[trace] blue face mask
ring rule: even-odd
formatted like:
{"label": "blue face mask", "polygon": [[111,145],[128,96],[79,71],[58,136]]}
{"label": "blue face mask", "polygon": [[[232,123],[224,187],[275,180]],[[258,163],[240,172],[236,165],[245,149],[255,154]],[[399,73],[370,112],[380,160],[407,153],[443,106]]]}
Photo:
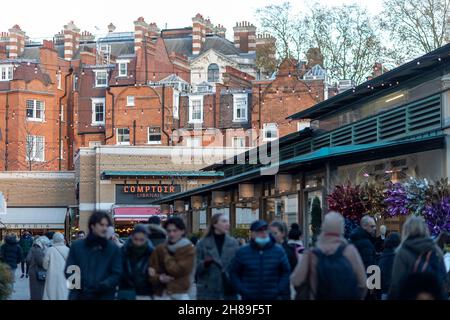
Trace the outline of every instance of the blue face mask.
{"label": "blue face mask", "polygon": [[270,242],[270,237],[268,236],[264,238],[258,237],[257,236],[254,240],[256,243],[257,244],[262,247],[263,246]]}

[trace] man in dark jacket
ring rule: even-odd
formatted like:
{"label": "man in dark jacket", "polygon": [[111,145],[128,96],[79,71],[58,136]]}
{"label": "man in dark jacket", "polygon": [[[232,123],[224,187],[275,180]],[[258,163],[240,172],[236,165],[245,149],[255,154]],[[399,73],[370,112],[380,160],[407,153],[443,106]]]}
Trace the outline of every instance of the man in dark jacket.
{"label": "man in dark jacket", "polygon": [[366,268],[372,265],[377,265],[376,256],[375,244],[376,227],[375,220],[371,217],[367,215],[361,218],[360,226],[356,228],[350,237],[351,242],[355,245],[361,257],[365,267]]}
{"label": "man in dark jacket", "polygon": [[276,244],[274,239],[268,233],[268,224],[264,221],[256,221],[252,223],[250,230],[252,234],[250,243],[242,247],[238,250],[230,268],[230,279],[238,294],[240,294],[243,300],[288,300],[290,297],[290,286],[289,282],[290,268],[288,260],[282,247]]}
{"label": "man in dark jacket", "polygon": [[149,226],[148,224],[149,232],[149,239],[152,243],[154,247],[156,247],[160,244],[165,242],[167,238],[167,234],[164,228],[161,227],[161,221],[159,217],[157,216],[153,216],[148,219]]}
{"label": "man in dark jacket", "polygon": [[74,300],[113,300],[115,297],[116,288],[119,284],[121,275],[123,270],[120,249],[112,242],[107,239],[107,228],[113,224],[110,217],[106,212],[94,212],[91,216],[88,223],[89,229],[89,234],[85,239],[73,241],[66,264],[66,276],[69,278],[72,274],[69,268],[74,266],[79,267],[80,287],[71,289],[69,295],[69,299]]}
{"label": "man in dark jacket", "polygon": [[21,273],[22,272],[21,278],[28,277],[29,270],[29,266],[27,262],[26,263],[26,258],[33,244],[33,238],[30,233],[31,232],[25,231],[21,237],[19,243],[20,246],[22,250]]}
{"label": "man in dark jacket", "polygon": [[5,243],[1,246],[0,251],[0,260],[10,266],[13,277],[14,277],[17,266],[22,260],[22,250],[20,247],[15,235],[14,234],[10,234],[5,237]]}
{"label": "man in dark jacket", "polygon": [[123,272],[120,284],[118,299],[121,300],[133,300],[137,299],[142,300],[150,300],[152,293],[151,285],[148,278],[149,259],[154,249],[151,243],[148,239],[148,230],[145,225],[137,224],[129,238],[121,248],[123,265]]}
{"label": "man in dark jacket", "polygon": [[387,300],[388,293],[391,285],[391,279],[394,260],[395,256],[395,252],[396,248],[400,245],[401,240],[401,236],[398,232],[393,232],[385,239],[384,249],[380,258],[378,262],[380,268],[381,276],[381,300]]}

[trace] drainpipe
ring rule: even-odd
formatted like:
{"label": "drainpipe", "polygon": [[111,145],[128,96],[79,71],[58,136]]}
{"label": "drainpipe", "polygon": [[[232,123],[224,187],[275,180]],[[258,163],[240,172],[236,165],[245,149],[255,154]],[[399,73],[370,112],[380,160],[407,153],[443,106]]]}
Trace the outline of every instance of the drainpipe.
{"label": "drainpipe", "polygon": [[[105,137],[105,145],[107,141],[114,137],[115,129],[115,95],[111,92],[111,88],[109,86],[106,91],[110,96],[111,94],[112,100],[112,108],[111,112],[112,120],[112,131],[110,136]],[[105,133],[106,131],[106,121],[105,123]],[[106,114],[105,117],[106,119]]]}
{"label": "drainpipe", "polygon": [[9,127],[8,129],[9,121],[9,92],[6,92],[6,103],[5,122],[5,171],[8,171],[8,160],[9,154],[8,156],[9,146]]}
{"label": "drainpipe", "polygon": [[136,144],[136,120],[133,120],[133,146],[137,145]]}
{"label": "drainpipe", "polygon": [[163,84],[162,87],[162,100],[161,105],[162,113],[162,131],[167,138],[168,144],[169,145],[173,144],[170,141],[170,135],[166,132],[165,127],[165,84]]}
{"label": "drainpipe", "polygon": [[62,121],[61,123],[62,115],[62,101],[67,95],[68,90],[67,87],[67,81],[68,77],[72,75],[73,71],[73,67],[70,67],[69,72],[65,77],[65,90],[64,95],[59,98],[59,139],[58,144],[59,148],[58,152],[59,152],[58,166],[58,170],[61,171],[62,169],[62,156],[61,152],[62,144]]}

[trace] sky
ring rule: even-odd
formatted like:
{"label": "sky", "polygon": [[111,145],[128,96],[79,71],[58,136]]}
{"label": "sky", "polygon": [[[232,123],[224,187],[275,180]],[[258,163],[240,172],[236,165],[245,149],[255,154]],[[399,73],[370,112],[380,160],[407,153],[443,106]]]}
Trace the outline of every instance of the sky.
{"label": "sky", "polygon": [[[147,0],[77,0],[73,1],[61,0],[57,2],[53,0],[21,0],[19,6],[28,10],[21,10],[15,1],[2,1],[2,14],[0,20],[0,31],[6,31],[17,23],[32,40],[40,41],[45,38],[50,39],[64,27],[69,21],[73,21],[82,31],[86,30],[98,36],[104,35],[107,31],[107,25],[111,22],[117,27],[116,31],[134,31],[133,22],[142,15],[147,23],[156,22],[159,28],[174,28],[191,26],[193,16],[200,12],[205,18],[210,18],[213,25],[222,24],[227,28],[227,38],[232,39],[232,27],[239,21],[249,21],[257,25],[255,14],[256,9],[271,4],[281,4],[286,0],[229,0],[223,1],[201,0],[162,0],[157,1]],[[367,8],[371,13],[375,14],[381,10],[381,0],[318,0],[321,4],[333,5],[357,3]],[[296,11],[301,11],[306,0],[290,0],[291,3]]]}

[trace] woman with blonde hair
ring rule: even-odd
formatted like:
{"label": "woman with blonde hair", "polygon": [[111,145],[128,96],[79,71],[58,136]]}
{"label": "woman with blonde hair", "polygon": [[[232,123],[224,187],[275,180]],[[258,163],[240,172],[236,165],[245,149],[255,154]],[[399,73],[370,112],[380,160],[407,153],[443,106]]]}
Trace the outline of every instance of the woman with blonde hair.
{"label": "woman with blonde hair", "polygon": [[197,281],[197,299],[204,300],[234,299],[236,294],[231,289],[231,285],[229,282],[227,270],[239,247],[237,240],[228,235],[230,226],[228,218],[223,213],[218,213],[212,216],[210,225],[206,234],[198,243],[196,248],[197,254],[197,265],[196,269]]}
{"label": "woman with blonde hair", "polygon": [[[391,283],[391,287],[389,293],[389,299],[394,300],[403,298],[406,285],[412,285],[406,283],[406,279],[411,279],[412,275],[423,273],[433,275],[442,287],[442,297],[443,299],[446,291],[446,275],[442,252],[436,244],[431,238],[425,220],[419,216],[410,216],[403,225],[402,232],[402,241],[398,249],[394,260]],[[428,288],[422,288],[423,292],[427,292]]]}

